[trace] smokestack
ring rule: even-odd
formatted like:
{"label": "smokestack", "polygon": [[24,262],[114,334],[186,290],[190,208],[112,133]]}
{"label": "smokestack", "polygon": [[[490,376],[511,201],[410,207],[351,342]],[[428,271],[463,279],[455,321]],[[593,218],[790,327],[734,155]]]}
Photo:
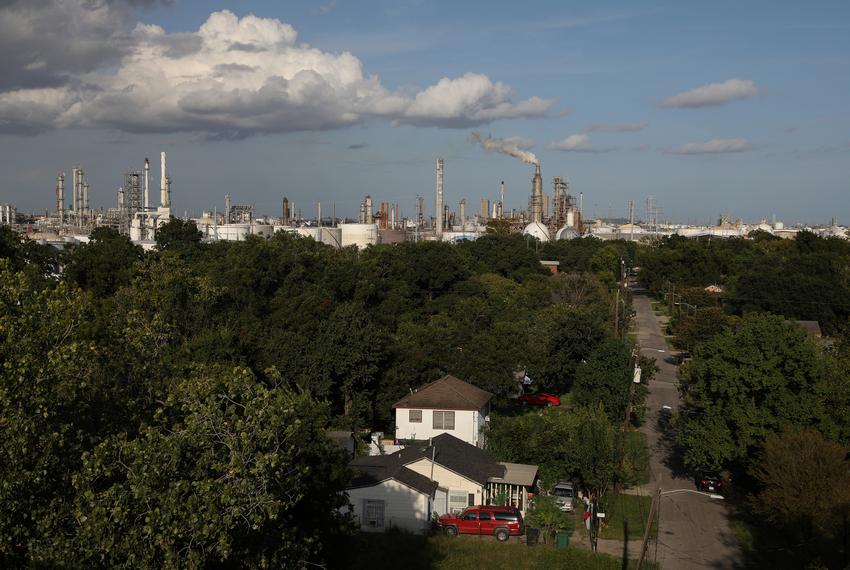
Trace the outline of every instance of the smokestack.
{"label": "smokestack", "polygon": [[500,219],[504,218],[504,181],[501,181],[500,190],[500,199],[498,213],[498,218]]}
{"label": "smokestack", "polygon": [[[82,195],[83,211],[87,213],[90,207],[89,204],[89,184],[86,182],[82,183]],[[82,176],[81,179],[82,181]]]}
{"label": "smokestack", "polygon": [[317,202],[317,223],[318,227],[321,227],[322,222],[321,209],[321,202]]}
{"label": "smokestack", "polygon": [[290,207],[289,203],[288,198],[284,197],[282,201],[282,225],[288,226],[290,222]]}
{"label": "smokestack", "polygon": [[166,154],[163,150],[161,153],[161,166],[160,189],[160,207],[167,208],[170,206],[169,200],[166,161]]}
{"label": "smokestack", "polygon": [[531,222],[541,223],[542,221],[543,200],[542,189],[542,178],[540,165],[538,161],[535,166],[535,173],[533,177],[532,197],[531,218]]}
{"label": "smokestack", "polygon": [[460,221],[461,231],[463,231],[463,227],[465,223],[466,217],[465,209],[466,205],[466,200],[462,199],[459,203],[459,207]]}
{"label": "smokestack", "polygon": [[443,203],[444,181],[444,160],[441,158],[437,160],[436,169],[437,180],[436,183],[436,193],[435,216],[436,220],[435,235],[441,238],[443,231],[444,208]]}
{"label": "smokestack", "polygon": [[143,182],[144,188],[144,210],[146,211],[150,208],[149,195],[150,169],[149,159],[146,157],[144,160],[144,178]]}
{"label": "smokestack", "polygon": [[74,166],[72,169],[72,209],[71,207],[72,212],[76,213],[77,209],[77,173],[78,169]]}
{"label": "smokestack", "polygon": [[59,214],[60,223],[64,222],[64,183],[65,177],[64,173],[57,176],[56,197],[56,207]]}
{"label": "smokestack", "polygon": [[372,198],[369,194],[365,198],[365,212],[364,223],[369,224],[374,223],[373,212],[373,203]]}
{"label": "smokestack", "polygon": [[225,213],[224,224],[231,224],[231,196],[228,194],[226,194],[225,199]]}

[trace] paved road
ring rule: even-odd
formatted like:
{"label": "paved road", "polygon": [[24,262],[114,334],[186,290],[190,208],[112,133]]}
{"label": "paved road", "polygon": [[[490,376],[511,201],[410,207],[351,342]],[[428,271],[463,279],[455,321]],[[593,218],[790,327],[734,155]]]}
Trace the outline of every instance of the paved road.
{"label": "paved road", "polygon": [[[662,495],[657,550],[654,544],[649,545],[648,560],[656,559],[663,569],[742,568],[741,555],[734,534],[730,531],[723,502],[687,491]],[[660,370],[650,384],[647,405],[647,420],[641,431],[647,434],[651,455],[650,463],[651,483],[641,490],[650,496],[659,485],[663,492],[678,490],[696,490],[693,481],[675,461],[670,443],[658,425],[659,412],[665,405],[676,409],[679,404],[676,373],[677,367],[664,359],[669,356],[657,317],[653,313],[649,296],[638,290],[633,290],[636,328],[643,356],[655,357]]]}

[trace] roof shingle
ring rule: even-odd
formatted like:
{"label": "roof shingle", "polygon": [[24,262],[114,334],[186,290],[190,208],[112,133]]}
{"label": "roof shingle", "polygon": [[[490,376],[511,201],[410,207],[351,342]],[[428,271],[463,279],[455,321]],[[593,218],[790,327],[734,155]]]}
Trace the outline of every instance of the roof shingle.
{"label": "roof shingle", "polygon": [[394,404],[392,408],[411,408],[469,410],[481,410],[493,396],[493,394],[470,384],[451,375],[447,375],[420,388],[416,392],[406,395]]}

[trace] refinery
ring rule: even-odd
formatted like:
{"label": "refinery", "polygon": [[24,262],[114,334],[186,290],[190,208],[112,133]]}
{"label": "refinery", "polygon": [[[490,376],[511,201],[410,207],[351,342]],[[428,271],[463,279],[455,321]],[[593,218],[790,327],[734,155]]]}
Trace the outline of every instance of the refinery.
{"label": "refinery", "polygon": [[[461,199],[455,209],[445,202],[446,161],[440,157],[435,161],[433,209],[429,208],[423,195],[417,196],[414,217],[402,216],[399,202],[375,201],[371,195],[363,196],[357,218],[338,217],[334,203],[324,209],[321,202],[309,204],[311,215],[303,216],[296,204],[283,196],[279,216],[257,214],[254,205],[235,203],[230,193],[224,196],[223,208],[213,207],[196,218],[183,217],[195,223],[205,241],[241,241],[252,235],[268,237],[279,231],[292,232],[337,248],[355,246],[362,249],[370,245],[425,240],[453,242],[477,239],[496,223],[502,232],[520,233],[541,242],[586,237],[640,241],[676,234],[687,237],[746,237],[751,231],[762,230],[779,237],[792,238],[803,228],[824,236],[847,237],[847,229],[836,224],[787,227],[780,221],[748,223],[720,215],[715,224],[694,225],[676,224],[661,220],[659,208],[648,198],[642,220],[637,220],[635,202],[628,203],[628,217],[585,220],[583,214],[583,192],[574,197],[565,176],[553,176],[550,194],[545,192],[540,161],[531,153],[514,148],[497,139],[482,139],[474,132],[473,137],[483,148],[518,157],[533,168],[526,210],[506,209],[505,183],[501,182],[494,200],[482,196],[477,211],[467,210],[467,199]],[[154,248],[157,230],[172,217],[172,180],[167,171],[166,152],[160,152],[159,203],[154,205],[151,199],[151,160],[144,158],[142,169],[125,171],[113,207],[94,207],[90,203],[90,186],[82,166],[72,167],[69,179],[63,171],[55,177],[55,210],[41,215],[22,215],[13,204],[0,204],[0,225],[10,225],[31,239],[57,246],[87,242],[90,232],[97,227],[111,227],[145,249]]]}

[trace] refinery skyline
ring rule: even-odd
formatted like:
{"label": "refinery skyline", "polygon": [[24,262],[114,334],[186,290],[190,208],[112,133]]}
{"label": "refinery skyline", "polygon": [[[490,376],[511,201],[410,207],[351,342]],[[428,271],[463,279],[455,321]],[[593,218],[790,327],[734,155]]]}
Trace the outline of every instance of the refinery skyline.
{"label": "refinery skyline", "polygon": [[0,200],[28,213],[52,210],[56,175],[85,167],[91,207],[113,208],[126,171],[138,169],[143,158],[165,150],[175,188],[173,213],[194,215],[223,206],[225,195],[275,216],[285,195],[307,216],[314,215],[316,202],[335,206],[338,217],[356,218],[364,196],[398,205],[404,217],[416,216],[418,196],[424,196],[433,215],[434,160],[445,158],[445,203],[456,210],[462,198],[472,214],[482,198],[495,203],[505,182],[505,211],[527,209],[534,161],[540,159],[543,189],[551,193],[554,176],[566,178],[572,195],[584,194],[584,217],[627,217],[630,201],[641,219],[649,196],[670,221],[703,223],[724,214],[750,221],[775,217],[790,223],[847,222],[850,211],[850,117],[844,101],[850,100],[849,6],[839,2],[818,3],[818,11],[790,2],[719,3],[686,7],[672,1],[643,4],[534,2],[518,7],[473,3],[459,7],[440,2],[293,2],[141,2],[103,0],[31,3],[16,0],[0,6],[0,166],[4,171]]}

